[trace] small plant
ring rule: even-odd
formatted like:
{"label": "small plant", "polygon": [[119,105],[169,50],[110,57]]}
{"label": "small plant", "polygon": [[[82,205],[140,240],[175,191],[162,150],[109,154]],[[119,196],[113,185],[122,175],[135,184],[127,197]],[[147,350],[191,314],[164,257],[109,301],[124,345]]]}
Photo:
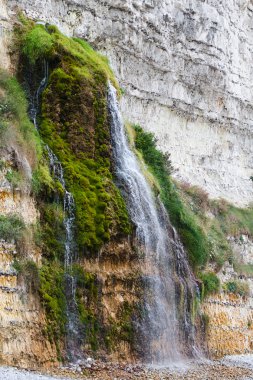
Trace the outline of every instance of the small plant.
{"label": "small plant", "polygon": [[239,276],[252,277],[253,277],[253,264],[247,264],[239,263],[235,261],[234,264],[234,269],[237,273]]}
{"label": "small plant", "polygon": [[8,242],[13,242],[17,243],[23,238],[25,230],[25,226],[24,222],[19,215],[13,214],[9,214],[8,216],[2,215],[0,215],[0,239],[2,239]]}
{"label": "small plant", "polygon": [[201,316],[201,318],[203,325],[204,331],[207,332],[210,322],[210,316],[207,314],[203,313]]}
{"label": "small plant", "polygon": [[180,186],[185,193],[190,196],[191,199],[194,203],[196,207],[197,205],[198,210],[200,209],[202,213],[206,211],[209,207],[209,200],[208,193],[204,190],[200,188],[197,186],[191,186],[190,184],[186,183],[181,183]]}
{"label": "small plant", "polygon": [[238,295],[242,297],[248,297],[250,293],[249,285],[248,283],[243,281],[236,280],[234,281],[230,281],[226,282],[223,286],[224,291],[228,293],[232,293]]}
{"label": "small plant", "polygon": [[201,292],[202,296],[202,299],[209,295],[209,294],[213,294],[218,292],[220,288],[220,281],[216,274],[213,272],[203,272],[198,274],[198,278],[202,281],[202,288]]}
{"label": "small plant", "polygon": [[22,177],[21,173],[17,170],[13,169],[9,169],[5,177],[7,177],[6,178],[13,188],[14,189],[15,189],[19,188],[22,183]]}
{"label": "small plant", "polygon": [[30,289],[34,292],[35,290],[35,292],[39,290],[39,272],[38,268],[36,264],[33,260],[15,260],[13,264],[13,267],[19,275],[21,275],[24,279],[26,286],[31,288]]}
{"label": "small plant", "polygon": [[0,170],[1,170],[5,169],[6,165],[6,161],[5,161],[1,159],[0,160]]}

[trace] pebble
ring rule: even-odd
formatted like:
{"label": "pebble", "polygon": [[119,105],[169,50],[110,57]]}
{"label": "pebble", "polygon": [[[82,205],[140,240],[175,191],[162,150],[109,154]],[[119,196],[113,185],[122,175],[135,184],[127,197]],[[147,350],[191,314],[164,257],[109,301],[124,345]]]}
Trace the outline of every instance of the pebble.
{"label": "pebble", "polygon": [[251,359],[248,357],[240,357],[224,359],[220,361],[210,361],[190,363],[187,367],[183,367],[176,369],[170,369],[166,368],[158,369],[153,369],[136,365],[132,365],[125,363],[115,363],[103,362],[88,358],[75,364],[71,364],[67,366],[52,370],[50,374],[21,370],[11,367],[0,367],[0,380],[65,380],[78,379],[87,380],[136,380],[138,377],[138,380],[253,380],[253,369],[251,366]]}

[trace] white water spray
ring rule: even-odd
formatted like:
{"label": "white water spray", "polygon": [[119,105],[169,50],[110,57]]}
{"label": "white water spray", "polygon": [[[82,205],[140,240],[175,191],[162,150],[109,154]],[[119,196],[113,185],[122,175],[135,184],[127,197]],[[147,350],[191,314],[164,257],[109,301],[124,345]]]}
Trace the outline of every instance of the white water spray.
{"label": "white water spray", "polygon": [[111,135],[117,182],[127,203],[128,210],[132,221],[136,227],[136,233],[139,245],[144,254],[143,266],[143,272],[145,284],[144,316],[141,325],[141,334],[144,338],[143,345],[146,345],[145,354],[145,360],[156,365],[169,365],[181,362],[185,356],[184,343],[181,338],[181,327],[189,334],[189,340],[193,340],[193,329],[186,303],[183,307],[184,318],[182,322],[185,326],[182,326],[178,316],[176,294],[175,282],[176,278],[183,289],[183,302],[185,303],[189,295],[188,292],[194,293],[195,283],[187,262],[184,250],[175,232],[173,237],[169,237],[168,228],[172,229],[166,212],[159,199],[155,199],[149,184],[142,173],[138,160],[129,147],[125,133],[124,126],[119,109],[115,88],[109,83],[108,94],[108,103],[111,125]]}

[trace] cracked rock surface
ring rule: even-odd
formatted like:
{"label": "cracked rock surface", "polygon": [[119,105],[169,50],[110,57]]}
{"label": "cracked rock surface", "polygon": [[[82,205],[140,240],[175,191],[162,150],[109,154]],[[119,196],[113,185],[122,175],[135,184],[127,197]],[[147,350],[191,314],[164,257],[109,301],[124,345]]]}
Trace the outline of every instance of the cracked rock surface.
{"label": "cracked rock surface", "polygon": [[77,35],[86,39],[94,46],[108,55],[125,94],[121,106],[125,118],[131,122],[138,123],[146,129],[154,132],[158,138],[160,149],[170,152],[177,178],[200,186],[206,189],[212,197],[222,197],[243,206],[253,201],[253,187],[250,177],[253,173],[253,138],[252,134],[253,112],[252,68],[253,54],[253,4],[251,0],[116,0],[0,0],[5,2],[10,19],[17,6],[23,9],[28,16],[58,25],[65,33]]}

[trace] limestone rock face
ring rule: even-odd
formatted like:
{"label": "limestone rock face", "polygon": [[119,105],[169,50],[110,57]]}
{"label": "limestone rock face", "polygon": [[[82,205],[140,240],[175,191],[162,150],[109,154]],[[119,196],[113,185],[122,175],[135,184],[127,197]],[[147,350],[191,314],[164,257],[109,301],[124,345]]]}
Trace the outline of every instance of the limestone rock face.
{"label": "limestone rock face", "polygon": [[46,325],[45,314],[41,306],[39,299],[38,294],[31,292],[23,282],[20,282],[12,265],[16,255],[16,250],[14,244],[8,244],[4,241],[0,241],[0,364],[16,365],[20,367],[29,368],[36,367],[39,365],[50,366],[57,362],[57,356],[55,347],[46,339],[44,332]]}
{"label": "limestone rock face", "polygon": [[160,148],[171,153],[172,162],[176,170],[175,177],[200,186],[207,190],[211,197],[223,197],[239,205],[247,205],[253,198],[253,187],[250,177],[253,173],[252,150],[252,121],[253,117],[252,100],[252,49],[253,5],[251,0],[220,1],[216,0],[144,0],[109,0],[103,1],[85,0],[1,0],[6,2],[9,15],[18,7],[22,8],[31,18],[44,20],[57,25],[67,34],[81,36],[108,55],[125,94],[122,100],[122,110],[125,118],[155,133],[158,139]]}
{"label": "limestone rock face", "polygon": [[[38,290],[34,289],[31,282],[26,281],[14,268],[14,262],[22,257],[25,260],[31,260],[40,266],[41,261],[41,252],[33,242],[29,227],[36,224],[39,215],[35,205],[35,200],[23,189],[14,189],[10,182],[6,179],[6,174],[11,167],[17,161],[13,162],[13,151],[9,146],[9,149],[0,148],[1,161],[4,162],[0,170],[0,215],[8,216],[14,214],[21,217],[28,228],[26,232],[21,255],[14,243],[8,243],[4,240],[0,240],[0,364],[15,365],[26,368],[36,367],[40,365],[47,367],[57,363],[57,353],[55,345],[50,343],[45,332],[47,324],[45,312],[41,304]],[[23,158],[23,165],[27,167],[27,171],[29,174],[29,163]]]}
{"label": "limestone rock face", "polygon": [[[235,272],[232,266],[227,261],[218,274],[221,282],[221,286],[229,282],[243,282],[248,288],[248,295],[243,297],[237,294],[232,293],[228,294],[224,292],[218,295],[212,295],[203,303],[202,308],[203,312],[208,316],[209,321],[207,329],[207,343],[210,354],[215,357],[220,357],[224,355],[230,355],[248,353],[252,353],[253,349],[253,275],[252,271],[253,257],[253,241],[243,234],[240,239],[230,237],[229,241],[234,254],[235,261],[240,265],[242,269],[238,269],[238,273]],[[248,271],[244,270],[248,265]]]}
{"label": "limestone rock face", "polygon": [[[252,353],[253,349],[253,327],[252,323],[253,319],[253,311],[252,313],[253,302],[252,294],[247,300],[233,294],[225,295],[223,294],[211,297],[203,304],[203,312],[208,316],[209,322],[207,330],[207,345],[210,356],[218,358],[227,355],[241,354],[248,353]],[[252,279],[247,281],[249,282],[252,290],[253,281]]]}

